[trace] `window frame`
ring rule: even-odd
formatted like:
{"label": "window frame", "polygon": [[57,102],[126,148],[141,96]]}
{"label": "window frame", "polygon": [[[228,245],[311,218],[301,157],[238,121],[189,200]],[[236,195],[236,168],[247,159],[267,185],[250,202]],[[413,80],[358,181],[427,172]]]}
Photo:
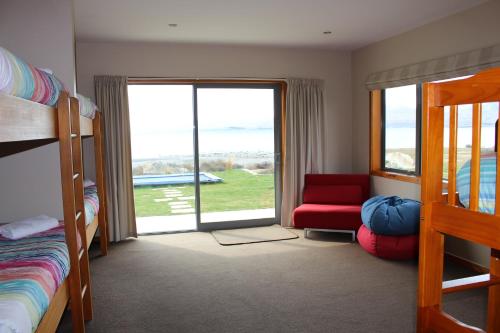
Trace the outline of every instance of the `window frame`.
{"label": "window frame", "polygon": [[417,97],[417,111],[418,117],[416,114],[417,119],[416,126],[421,129],[416,131],[417,135],[418,144],[416,144],[416,156],[418,156],[418,163],[416,160],[416,170],[418,165],[418,171],[411,173],[404,170],[382,168],[384,167],[386,162],[382,160],[382,132],[383,125],[382,120],[382,90],[376,90],[370,91],[370,154],[369,158],[370,168],[370,175],[387,178],[400,181],[418,184],[420,183],[421,162],[422,120],[422,95],[421,84]]}
{"label": "window frame", "polygon": [[196,176],[195,184],[196,218],[196,231],[205,231],[241,227],[252,227],[272,224],[280,221],[281,217],[280,211],[283,188],[286,135],[285,121],[286,117],[286,101],[287,83],[283,80],[275,80],[259,79],[255,80],[237,79],[180,79],[158,78],[146,78],[136,77],[127,79],[128,85],[191,85],[193,88],[193,128],[197,130],[193,133],[194,172],[198,174],[199,168],[199,153],[197,107],[197,88],[240,88],[263,89],[274,89],[274,111],[275,149],[274,153],[275,177],[274,181],[275,191],[275,217],[258,219],[229,221],[209,222],[201,222],[201,212],[199,186],[199,180]]}
{"label": "window frame", "polygon": [[422,119],[422,84],[415,84],[416,88],[415,129],[415,170],[413,171],[403,170],[405,169],[390,168],[385,166],[386,146],[386,89],[381,89],[381,113],[380,111],[381,119],[381,138],[380,136],[381,143],[380,145],[381,149],[380,156],[381,160],[380,165],[382,171],[418,177],[421,175],[421,135],[422,127],[421,129]]}

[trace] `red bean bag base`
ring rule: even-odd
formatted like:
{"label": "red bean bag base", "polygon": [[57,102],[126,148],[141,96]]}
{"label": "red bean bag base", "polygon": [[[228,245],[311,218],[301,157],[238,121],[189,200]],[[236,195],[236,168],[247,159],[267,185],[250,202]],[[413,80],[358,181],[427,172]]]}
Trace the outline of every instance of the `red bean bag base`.
{"label": "red bean bag base", "polygon": [[357,235],[358,241],[362,248],[372,255],[382,258],[397,260],[409,260],[417,257],[418,253],[418,246],[419,238],[418,234],[414,235],[395,236],[379,235],[375,234],[363,225],[359,229]]}

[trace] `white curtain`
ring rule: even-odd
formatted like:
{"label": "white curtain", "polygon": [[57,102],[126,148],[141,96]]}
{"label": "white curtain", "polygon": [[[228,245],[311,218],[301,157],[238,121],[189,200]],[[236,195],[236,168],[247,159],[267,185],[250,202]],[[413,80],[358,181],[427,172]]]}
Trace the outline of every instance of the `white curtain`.
{"label": "white curtain", "polygon": [[292,212],[302,201],[302,193],[304,185],[304,174],[309,173],[323,173],[324,169],[323,159],[325,138],[324,121],[325,117],[324,112],[323,82],[319,80],[305,79],[288,79],[287,84],[285,132],[286,132],[284,173],[283,178],[283,190],[281,212],[281,225],[287,227],[292,225]]}
{"label": "white curtain", "polygon": [[130,134],[130,128],[128,98],[128,85],[126,77],[116,76],[95,76],[96,102],[104,118],[105,173],[107,191],[108,223],[109,237],[111,241],[120,241],[129,237],[137,237],[133,191]]}

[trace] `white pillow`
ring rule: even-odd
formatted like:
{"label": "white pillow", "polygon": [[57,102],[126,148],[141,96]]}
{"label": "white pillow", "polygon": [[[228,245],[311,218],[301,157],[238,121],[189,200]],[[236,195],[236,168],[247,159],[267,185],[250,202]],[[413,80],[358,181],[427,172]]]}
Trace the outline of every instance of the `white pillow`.
{"label": "white pillow", "polygon": [[1,225],[0,228],[0,234],[4,237],[10,239],[15,240],[26,237],[55,228],[60,224],[57,219],[44,215],[40,215],[38,216],[29,218]]}

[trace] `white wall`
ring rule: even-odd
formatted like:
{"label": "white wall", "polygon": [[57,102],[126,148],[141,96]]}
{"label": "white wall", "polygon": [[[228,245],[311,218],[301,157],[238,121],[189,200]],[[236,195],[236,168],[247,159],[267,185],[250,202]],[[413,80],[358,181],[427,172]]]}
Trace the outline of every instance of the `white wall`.
{"label": "white wall", "polygon": [[[16,0],[16,1],[0,1],[0,45],[37,67],[48,68],[52,69],[70,91],[74,92],[75,80],[73,17],[73,5],[71,0]],[[59,159],[59,152],[57,142],[46,146],[0,159],[0,182],[2,189],[0,193],[0,222],[7,222],[13,219],[45,213],[62,219],[62,210]]]}
{"label": "white wall", "polygon": [[[353,171],[358,172],[367,172],[369,168],[369,95],[364,85],[367,75],[371,73],[413,63],[500,43],[500,21],[498,17],[500,10],[500,0],[491,0],[484,4],[386,40],[376,43],[355,51],[352,58],[353,128]],[[375,194],[394,194],[419,199],[420,195],[419,185],[405,183],[378,177],[373,177],[373,190]],[[455,240],[450,238],[447,242],[447,250],[487,266],[488,262],[488,250],[481,247]]]}
{"label": "white wall", "polygon": [[50,68],[65,85],[70,92],[74,94],[75,86],[74,41],[73,14],[73,5],[72,0],[18,0],[14,1],[0,1],[0,46],[6,48],[29,63],[41,68]]}
{"label": "white wall", "polygon": [[92,97],[94,92],[93,77],[100,74],[123,75],[135,77],[212,78],[278,78],[299,77],[324,79],[326,94],[325,100],[327,113],[326,123],[327,133],[326,153],[327,172],[350,172],[352,167],[352,146],[350,140],[351,120],[351,74],[350,53],[343,52],[264,47],[220,46],[210,45],[135,43],[96,43],[78,42],[76,50],[77,55],[78,91]]}

